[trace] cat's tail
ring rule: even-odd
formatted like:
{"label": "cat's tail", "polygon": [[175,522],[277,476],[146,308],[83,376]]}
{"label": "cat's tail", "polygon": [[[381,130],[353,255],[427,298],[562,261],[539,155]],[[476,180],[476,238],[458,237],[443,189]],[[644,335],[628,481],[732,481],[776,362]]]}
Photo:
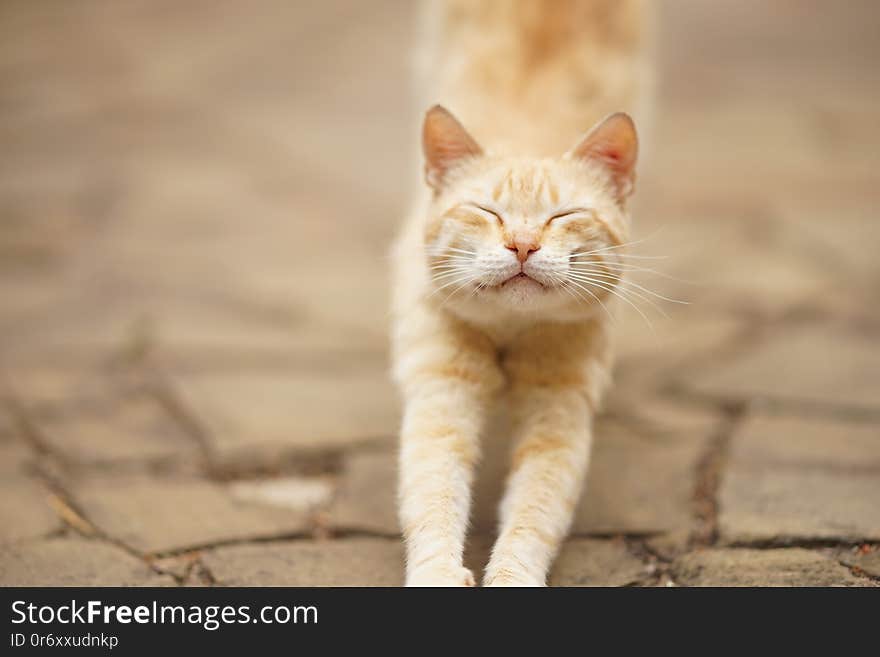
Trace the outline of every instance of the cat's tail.
{"label": "cat's tail", "polygon": [[[571,115],[576,126],[616,111],[628,111],[644,121],[650,95],[650,58],[653,18],[652,3],[644,0],[423,0],[416,61],[417,100],[423,109],[435,103],[450,104],[470,121],[492,113],[492,108],[504,107],[506,112],[517,111],[532,119],[541,117],[558,122]],[[591,115],[582,119],[577,113],[588,107]]]}
{"label": "cat's tail", "polygon": [[504,55],[519,67],[538,69],[543,62],[568,55],[581,44],[589,43],[595,50],[610,50],[625,53],[643,49],[650,17],[650,2],[640,0],[423,0],[423,23],[422,36],[433,43],[427,44],[442,51],[447,47],[478,40],[483,44],[486,56]]}

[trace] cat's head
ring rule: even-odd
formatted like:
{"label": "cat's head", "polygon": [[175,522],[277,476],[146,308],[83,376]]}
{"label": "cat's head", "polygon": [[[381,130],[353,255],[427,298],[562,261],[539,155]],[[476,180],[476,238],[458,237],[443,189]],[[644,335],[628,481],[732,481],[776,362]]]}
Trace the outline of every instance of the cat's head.
{"label": "cat's head", "polygon": [[627,114],[613,114],[598,124],[570,150],[556,158],[532,158],[486,153],[452,114],[437,105],[424,117],[423,138],[427,182],[434,192],[425,228],[425,242],[433,296],[453,309],[492,313],[531,314],[562,318],[593,313],[616,286],[624,268],[617,255],[628,238],[629,221],[625,201],[632,191],[638,143],[634,124]]}

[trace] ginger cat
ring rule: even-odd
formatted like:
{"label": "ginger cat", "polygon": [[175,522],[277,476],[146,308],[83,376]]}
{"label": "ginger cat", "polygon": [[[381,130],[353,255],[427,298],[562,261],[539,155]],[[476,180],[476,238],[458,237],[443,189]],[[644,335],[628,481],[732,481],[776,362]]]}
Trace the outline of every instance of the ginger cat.
{"label": "ginger cat", "polygon": [[428,4],[425,25],[433,34],[426,40],[427,90],[438,102],[425,116],[422,137],[426,183],[394,249],[393,353],[395,378],[405,398],[400,447],[399,514],[407,548],[406,585],[473,586],[476,580],[462,562],[474,472],[480,453],[480,439],[489,410],[502,394],[507,396],[515,436],[497,540],[482,581],[487,586],[541,586],[569,528],[587,470],[591,445],[591,422],[611,377],[610,318],[615,289],[622,285],[630,223],[626,201],[633,191],[638,147],[634,122],[620,110],[632,110],[642,85],[641,3],[625,0],[483,0],[446,0]]}

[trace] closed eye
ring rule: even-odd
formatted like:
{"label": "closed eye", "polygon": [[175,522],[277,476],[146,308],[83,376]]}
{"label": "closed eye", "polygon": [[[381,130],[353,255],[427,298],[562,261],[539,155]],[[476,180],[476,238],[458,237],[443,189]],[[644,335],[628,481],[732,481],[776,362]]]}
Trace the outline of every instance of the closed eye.
{"label": "closed eye", "polygon": [[571,209],[568,209],[558,213],[550,217],[547,221],[547,224],[555,220],[573,215],[588,213],[592,213],[593,210],[586,208],[575,208]]}
{"label": "closed eye", "polygon": [[503,226],[504,225],[504,221],[501,215],[497,212],[478,204],[473,204],[474,207],[483,212],[492,216],[497,219],[499,223]]}

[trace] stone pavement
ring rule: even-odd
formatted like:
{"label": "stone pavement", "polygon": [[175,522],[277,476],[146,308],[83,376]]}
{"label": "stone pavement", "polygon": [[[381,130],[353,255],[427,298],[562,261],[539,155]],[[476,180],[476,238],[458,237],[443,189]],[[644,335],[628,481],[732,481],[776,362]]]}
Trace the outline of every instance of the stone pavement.
{"label": "stone pavement", "polygon": [[[237,585],[396,585],[402,581],[402,555],[394,509],[396,399],[386,373],[387,248],[414,177],[413,141],[417,118],[407,91],[412,2],[178,2],[155,0],[42,3],[8,0],[0,8],[0,395],[0,584]],[[691,304],[644,308],[653,329],[634,312],[622,314],[617,385],[601,420],[586,497],[550,581],[559,585],[879,585],[880,575],[880,278],[878,205],[880,198],[877,3],[685,1],[663,4],[658,102],[638,199],[638,253],[664,256],[639,283]],[[481,477],[469,561],[478,570],[488,554],[500,472],[493,468]]]}

